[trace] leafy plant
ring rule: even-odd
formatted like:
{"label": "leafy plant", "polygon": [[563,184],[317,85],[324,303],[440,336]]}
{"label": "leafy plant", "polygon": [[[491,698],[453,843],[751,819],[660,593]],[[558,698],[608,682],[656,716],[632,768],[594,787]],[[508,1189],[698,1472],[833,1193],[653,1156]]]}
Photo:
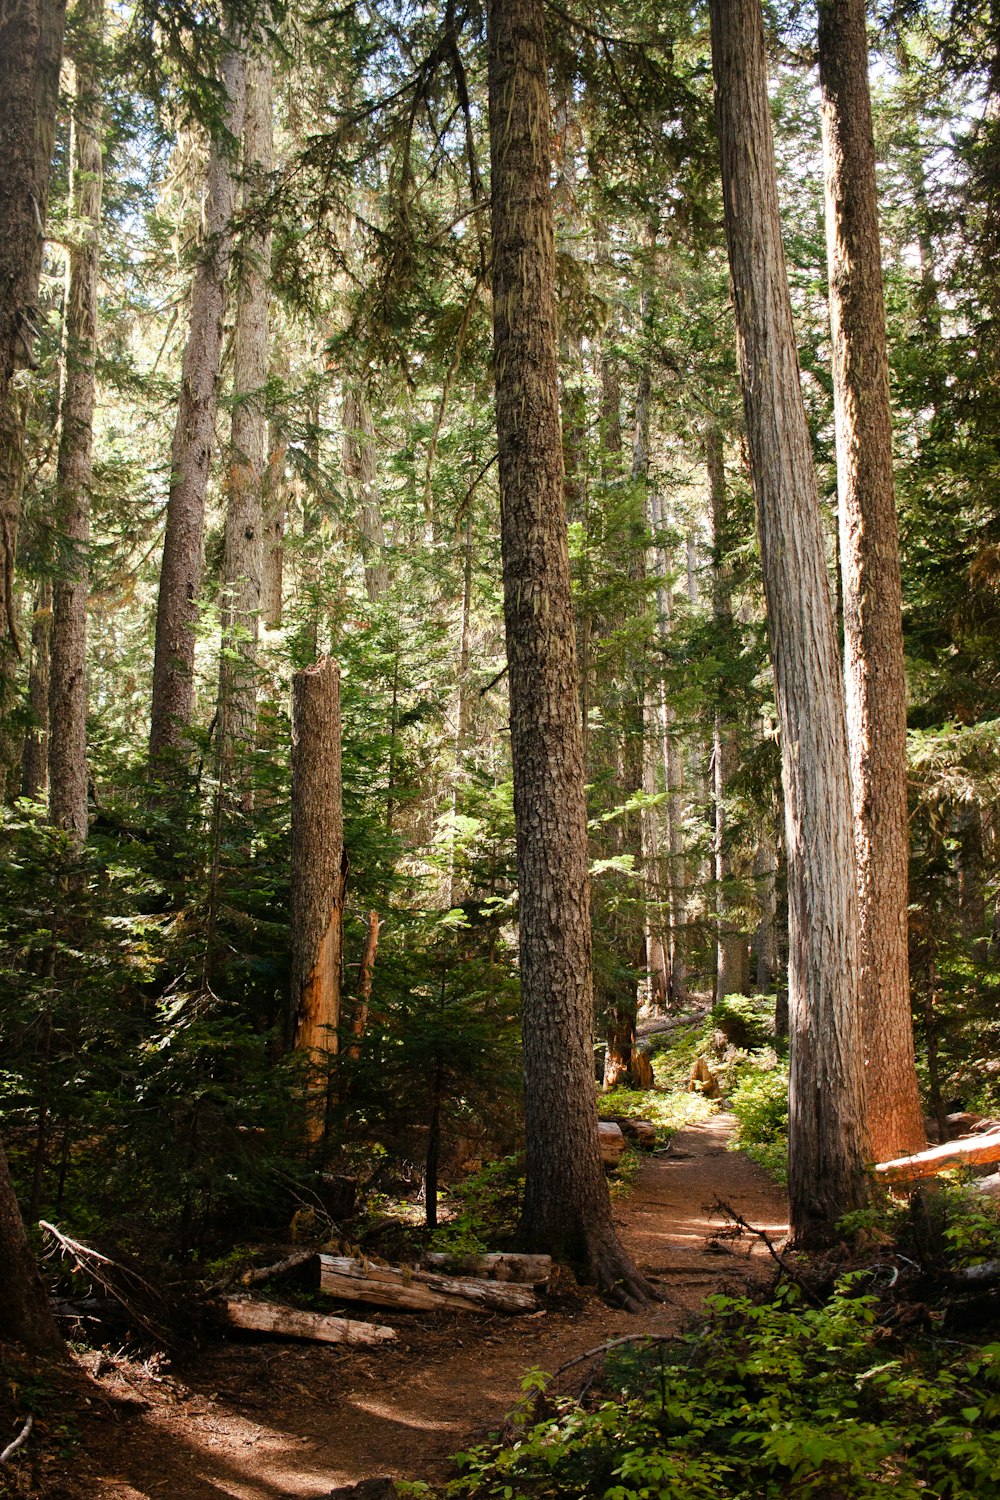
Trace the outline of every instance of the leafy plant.
{"label": "leafy plant", "polygon": [[509,1500],[653,1500],[748,1500],[791,1495],[876,1500],[890,1489],[903,1500],[995,1500],[1000,1492],[1000,1344],[970,1349],[928,1341],[910,1349],[888,1344],[876,1321],[874,1297],[860,1292],[858,1273],[844,1277],[823,1306],[807,1305],[796,1287],[787,1285],[768,1304],[724,1297],[710,1298],[707,1322],[677,1339],[631,1346],[606,1365],[598,1401],[545,1400],[509,1444],[484,1447],[459,1456],[461,1475],[446,1487],[446,1495]]}

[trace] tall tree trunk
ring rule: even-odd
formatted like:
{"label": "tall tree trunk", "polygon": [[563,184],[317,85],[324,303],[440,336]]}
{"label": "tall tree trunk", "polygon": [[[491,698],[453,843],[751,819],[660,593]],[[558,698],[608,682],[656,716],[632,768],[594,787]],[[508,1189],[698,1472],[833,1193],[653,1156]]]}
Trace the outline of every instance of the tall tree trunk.
{"label": "tall tree trunk", "polygon": [[592,980],[584,768],[564,498],[554,288],[555,266],[549,154],[550,126],[543,0],[491,0],[488,11],[490,132],[492,171],[494,350],[501,497],[503,570],[520,908],[520,943],[525,1075],[526,1181],[520,1236],[523,1245],[560,1252],[592,1269],[602,1287],[623,1302],[641,1306],[650,1294],[616,1238],[599,1150],[592,1057]]}
{"label": "tall tree trunk", "polygon": [[[653,805],[642,809],[640,843],[644,902],[645,952],[648,1002],[656,1010],[664,1009],[669,985],[668,962],[669,944],[664,932],[662,876],[663,860],[660,807]],[[643,356],[637,383],[631,469],[632,484],[642,487],[644,524],[649,544],[652,500],[649,490],[649,457],[652,393],[652,377],[649,356]],[[645,797],[653,797],[660,792],[660,744],[659,684],[654,672],[646,672],[642,705],[642,750],[641,785]],[[657,227],[653,222],[648,228],[645,241],[650,260],[644,265],[640,299],[640,314],[644,327],[651,320],[654,309],[653,277]],[[643,557],[643,577],[647,572],[647,562]]]}
{"label": "tall tree trunk", "polygon": [[181,753],[193,710],[194,690],[195,627],[202,569],[206,490],[213,447],[227,277],[231,255],[235,177],[229,142],[242,138],[247,59],[235,46],[224,57],[221,82],[226,96],[224,128],[210,144],[204,211],[203,251],[193,279],[188,337],[183,359],[180,398],[171,451],[171,476],[158,595],[151,712],[150,757],[154,765]]}
{"label": "tall tree trunk", "polygon": [[[233,409],[222,578],[222,645],[219,692],[220,786],[248,811],[252,794],[248,763],[237,764],[240,753],[252,749],[256,737],[257,653],[264,566],[264,508],[267,473],[268,424],[263,402],[270,356],[269,325],[270,228],[258,218],[252,218],[242,240],[234,338]],[[273,165],[272,61],[266,53],[253,58],[248,65],[244,124],[243,209],[248,215],[260,214]]]}
{"label": "tall tree trunk", "polygon": [[342,405],[343,431],[342,460],[343,472],[352,496],[361,541],[367,597],[372,603],[384,595],[389,585],[389,573],[385,558],[385,536],[376,480],[375,431],[368,396],[353,383],[347,383],[344,388]]}
{"label": "tall tree trunk", "polygon": [[765,823],[760,831],[754,865],[754,873],[757,896],[758,920],[754,938],[756,958],[756,988],[762,992],[768,991],[779,978],[779,952],[777,922],[777,852],[773,827]]}
{"label": "tall tree trunk", "polygon": [[763,572],[781,735],[788,869],[790,944],[789,985],[791,1048],[789,1186],[792,1231],[804,1247],[829,1244],[841,1215],[865,1202],[867,1195],[863,1049],[859,1015],[858,924],[844,697],[811,446],[802,398],[781,234],[760,0],[711,0],[711,33],[726,223],[751,467],[757,505]]}
{"label": "tall tree trunk", "polygon": [[[665,792],[667,897],[668,915],[667,946],[668,1002],[674,1008],[684,1007],[688,997],[684,934],[687,916],[687,874],[682,825],[682,799],[684,788],[684,765],[674,726],[674,710],[668,698],[666,681],[661,677],[658,686],[659,747]],[[656,570],[659,580],[656,593],[658,635],[662,645],[669,637],[672,609],[672,592],[669,579],[671,561],[663,544],[656,546]],[[650,518],[654,535],[663,531],[668,521],[663,497],[650,494]]]}
{"label": "tall tree trunk", "polygon": [[5,1154],[0,1146],[0,1329],[4,1338],[15,1340],[34,1353],[57,1357],[63,1354],[63,1345],[28,1241],[10,1177]]}
{"label": "tall tree trunk", "polygon": [[892,430],[864,0],[820,0],[818,25],[838,483],[845,656],[845,679],[859,901],[863,1031],[867,1071],[874,1084],[868,1091],[868,1128],[877,1161],[918,1150],[926,1140],[914,1063],[907,946],[908,844],[906,793],[906,707],[898,536],[892,470]]}
{"label": "tall tree trunk", "polygon": [[86,47],[99,43],[103,34],[103,0],[81,0],[76,13],[84,48],[74,64],[75,92],[71,136],[71,197],[75,219],[70,253],[65,346],[65,368],[60,407],[61,428],[57,465],[57,503],[60,528],[69,546],[69,566],[54,588],[51,651],[49,759],[49,811],[52,824],[69,832],[76,843],[84,843],[88,829],[87,799],[86,676],[87,607],[89,580],[90,501],[97,338],[102,184],[102,110],[99,71]]}
{"label": "tall tree trunk", "polygon": [[23,473],[23,409],[15,371],[32,364],[51,164],[53,154],[66,0],[19,0],[0,9],[0,796],[4,795],[19,749],[6,729],[12,707],[21,648],[17,630],[14,575]]}
{"label": "tall tree trunk", "polygon": [[[727,800],[730,780],[738,759],[737,729],[722,686],[716,704],[713,728],[713,869],[717,918],[715,1000],[717,1004],[730,994],[745,994],[749,987],[749,948],[746,934],[734,927],[730,913],[731,899],[729,889],[732,874],[730,848],[731,836],[727,826]],[[721,637],[732,629],[732,607],[729,576],[725,561],[728,544],[728,506],[723,439],[717,424],[711,424],[706,434],[706,463],[710,490],[712,533],[712,604],[715,623]]]}
{"label": "tall tree trunk", "polygon": [[338,665],[328,658],[295,673],[292,680],[291,960],[291,1020],[294,1045],[309,1058],[307,1134],[314,1143],[324,1134],[330,1054],[337,1053],[340,1011],[345,871],[341,779],[341,730]]}
{"label": "tall tree trunk", "polygon": [[50,648],[52,617],[52,584],[46,580],[39,587],[34,606],[28,688],[30,724],[25,740],[23,753],[21,795],[32,800],[39,800],[46,796],[48,784]]}
{"label": "tall tree trunk", "polygon": [[264,623],[269,630],[281,628],[283,616],[284,563],[284,534],[287,515],[287,499],[284,478],[284,466],[288,443],[273,431],[269,447],[264,493],[264,557],[261,610]]}

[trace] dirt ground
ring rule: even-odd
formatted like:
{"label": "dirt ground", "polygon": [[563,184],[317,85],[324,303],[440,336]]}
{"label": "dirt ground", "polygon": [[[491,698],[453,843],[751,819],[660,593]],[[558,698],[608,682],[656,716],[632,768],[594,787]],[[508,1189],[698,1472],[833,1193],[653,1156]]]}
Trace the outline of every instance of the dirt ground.
{"label": "dirt ground", "polygon": [[[532,1367],[551,1372],[617,1336],[675,1331],[711,1291],[744,1291],[748,1283],[766,1279],[773,1267],[761,1242],[732,1238],[711,1206],[720,1198],[751,1223],[780,1239],[787,1227],[785,1196],[762,1171],[725,1147],[733,1121],[718,1115],[677,1135],[667,1153],[646,1158],[634,1190],[615,1210],[620,1232],[640,1266],[664,1295],[664,1303],[642,1318],[612,1310],[590,1295],[558,1296],[546,1311],[515,1318],[385,1314],[399,1333],[396,1343],[369,1350],[242,1340],[214,1346],[182,1369],[161,1371],[149,1366],[90,1363],[91,1395],[83,1398],[75,1423],[78,1439],[65,1462],[53,1461],[36,1480],[50,1500],[318,1500],[337,1486],[377,1475],[432,1481],[448,1476],[450,1456],[497,1430],[521,1394],[521,1380]],[[559,1376],[558,1389],[579,1389],[589,1371],[584,1361]]]}

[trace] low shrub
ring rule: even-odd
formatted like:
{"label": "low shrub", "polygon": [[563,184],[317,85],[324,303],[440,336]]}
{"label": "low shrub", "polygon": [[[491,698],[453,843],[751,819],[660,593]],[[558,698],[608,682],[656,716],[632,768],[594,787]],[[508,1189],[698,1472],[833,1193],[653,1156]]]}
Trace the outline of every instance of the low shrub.
{"label": "low shrub", "polygon": [[774,996],[750,996],[739,994],[726,995],[711,1011],[711,1018],[715,1028],[723,1033],[730,1044],[740,1049],[749,1050],[763,1047],[774,1041]]}
{"label": "low shrub", "polygon": [[461,1475],[446,1487],[446,1496],[488,1500],[741,1500],[785,1496],[874,1500],[892,1490],[895,1500],[1000,1500],[1000,1344],[955,1346],[929,1339],[920,1345],[892,1345],[876,1318],[876,1298],[859,1291],[865,1271],[845,1276],[823,1306],[810,1306],[790,1284],[769,1304],[724,1297],[710,1298],[708,1322],[687,1336],[630,1348],[605,1369],[600,1395],[589,1403],[541,1396],[512,1443],[476,1449],[459,1457]]}

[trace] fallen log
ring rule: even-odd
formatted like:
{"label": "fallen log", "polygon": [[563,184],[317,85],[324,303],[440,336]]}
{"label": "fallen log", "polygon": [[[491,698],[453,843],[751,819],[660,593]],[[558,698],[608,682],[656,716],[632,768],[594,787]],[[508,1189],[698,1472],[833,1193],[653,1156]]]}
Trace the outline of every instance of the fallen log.
{"label": "fallen log", "polygon": [[656,1127],[651,1121],[633,1118],[626,1116],[616,1116],[612,1117],[602,1117],[601,1123],[612,1123],[618,1125],[627,1141],[631,1141],[638,1149],[652,1151],[656,1144]]}
{"label": "fallen log", "polygon": [[912,1155],[876,1164],[875,1173],[888,1182],[906,1182],[932,1177],[950,1168],[990,1163],[1000,1160],[1000,1129],[987,1134],[981,1134],[946,1143]]}
{"label": "fallen log", "polygon": [[501,1252],[464,1255],[454,1255],[443,1252],[426,1252],[420,1262],[424,1269],[450,1275],[471,1276],[506,1283],[514,1283],[540,1287],[546,1286],[551,1276],[552,1260],[550,1255]]}
{"label": "fallen log", "polygon": [[535,1310],[538,1306],[536,1297],[529,1287],[478,1279],[461,1279],[422,1271],[379,1265],[346,1257],[320,1255],[320,1291],[341,1300],[419,1311],[455,1311],[516,1314]]}
{"label": "fallen log", "polygon": [[247,1287],[259,1285],[268,1280],[280,1278],[306,1266],[316,1258],[316,1252],[311,1250],[303,1250],[294,1252],[274,1263],[267,1266],[248,1269],[239,1278],[240,1284]]}
{"label": "fallen log", "polygon": [[225,1298],[220,1305],[225,1319],[232,1326],[243,1330],[320,1342],[371,1345],[393,1340],[397,1336],[394,1329],[369,1323],[321,1314],[248,1298]]}
{"label": "fallen log", "polygon": [[603,1164],[607,1167],[616,1167],[625,1149],[626,1144],[624,1135],[619,1125],[601,1120],[598,1125],[600,1150]]}

